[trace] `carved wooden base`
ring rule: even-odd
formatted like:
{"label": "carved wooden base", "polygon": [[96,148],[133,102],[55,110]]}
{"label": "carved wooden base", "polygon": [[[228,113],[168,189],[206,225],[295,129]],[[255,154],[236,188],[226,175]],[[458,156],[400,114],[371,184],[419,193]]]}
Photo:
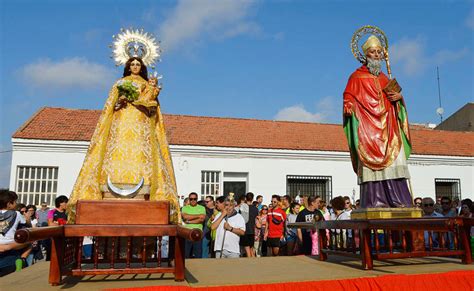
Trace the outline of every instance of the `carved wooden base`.
{"label": "carved wooden base", "polygon": [[413,208],[367,208],[365,209],[359,209],[351,211],[351,219],[383,219],[404,218],[422,218],[422,213],[421,209]]}
{"label": "carved wooden base", "polygon": [[125,197],[109,192],[103,192],[103,199],[106,200],[143,200],[148,201],[150,196],[150,194],[148,193],[139,193],[133,197]]}

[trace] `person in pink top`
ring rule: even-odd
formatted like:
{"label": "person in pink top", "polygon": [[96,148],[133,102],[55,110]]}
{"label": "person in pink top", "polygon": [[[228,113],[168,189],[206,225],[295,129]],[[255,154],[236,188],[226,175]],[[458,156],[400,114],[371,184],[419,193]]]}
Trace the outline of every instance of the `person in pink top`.
{"label": "person in pink top", "polygon": [[66,196],[62,195],[58,196],[55,200],[55,204],[56,208],[49,211],[48,214],[48,226],[52,226],[63,225],[67,223],[67,218],[66,207],[68,202],[68,198]]}

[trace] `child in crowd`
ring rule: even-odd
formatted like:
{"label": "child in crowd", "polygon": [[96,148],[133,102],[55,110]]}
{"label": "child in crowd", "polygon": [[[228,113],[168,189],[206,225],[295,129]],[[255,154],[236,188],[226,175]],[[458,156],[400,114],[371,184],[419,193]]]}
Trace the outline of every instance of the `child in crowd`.
{"label": "child in crowd", "polygon": [[[0,191],[0,277],[1,277],[17,270],[17,260],[21,259],[20,263],[25,260],[28,254],[29,254],[30,244],[19,244],[14,241],[14,235],[20,223],[21,225],[26,223],[25,217],[20,212],[16,211],[16,200],[19,198],[15,192],[4,189],[0,190]],[[23,266],[19,266],[20,270]]]}
{"label": "child in crowd", "polygon": [[268,209],[269,209],[267,205],[263,205],[258,215],[255,220],[255,233],[254,248],[256,252],[256,257],[266,256],[267,253],[266,242],[264,239],[264,235],[266,230],[267,224],[267,219]]}
{"label": "child in crowd", "polygon": [[51,226],[63,225],[67,223],[67,219],[68,219],[66,211],[66,207],[68,202],[68,198],[66,196],[62,195],[58,196],[55,200],[55,206],[56,208],[49,211],[48,214],[48,225]]}

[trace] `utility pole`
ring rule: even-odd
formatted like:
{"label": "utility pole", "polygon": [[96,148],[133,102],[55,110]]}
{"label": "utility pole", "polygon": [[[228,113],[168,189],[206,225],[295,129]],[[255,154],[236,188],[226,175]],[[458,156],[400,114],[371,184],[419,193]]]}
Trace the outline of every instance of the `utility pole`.
{"label": "utility pole", "polygon": [[440,85],[439,68],[437,65],[437,76],[438,88],[439,106],[436,111],[437,113],[440,117],[440,123],[443,122],[443,118],[444,108],[443,110],[441,100]]}

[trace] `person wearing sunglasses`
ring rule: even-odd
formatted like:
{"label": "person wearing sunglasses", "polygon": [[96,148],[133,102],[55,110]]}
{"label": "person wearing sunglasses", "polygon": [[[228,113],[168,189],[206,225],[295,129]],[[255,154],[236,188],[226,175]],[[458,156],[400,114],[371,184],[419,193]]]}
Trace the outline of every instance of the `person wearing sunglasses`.
{"label": "person wearing sunglasses", "polygon": [[[451,198],[447,196],[443,196],[442,198],[441,196],[441,209],[440,214],[445,217],[453,217],[457,216],[457,212],[455,207],[453,207],[453,204]],[[443,235],[445,235],[445,240],[446,246],[450,249],[454,249],[454,236],[453,232],[449,232]]]}
{"label": "person wearing sunglasses", "polygon": [[278,256],[281,243],[284,241],[284,232],[286,217],[286,212],[282,210],[281,205],[281,200],[280,196],[276,195],[272,195],[272,208],[267,215],[267,227],[265,231],[264,240],[266,240],[268,248],[271,248],[272,254],[274,256]]}
{"label": "person wearing sunglasses", "polygon": [[433,199],[429,197],[426,197],[422,199],[422,207],[423,213],[425,217],[443,217],[440,213],[436,212],[434,208],[435,203]]}
{"label": "person wearing sunglasses", "polygon": [[28,228],[32,226],[31,223],[31,218],[27,212],[27,208],[25,204],[21,203],[20,202],[17,206],[17,209],[24,218],[25,219],[25,223],[21,223],[19,226],[19,229],[24,228]]}
{"label": "person wearing sunglasses", "polygon": [[445,217],[455,217],[456,215],[456,209],[453,207],[451,198],[446,196],[442,196],[444,197],[441,197],[441,214]]}
{"label": "person wearing sunglasses", "polygon": [[[198,193],[193,192],[188,195],[189,201],[189,205],[184,206],[181,213],[183,222],[185,227],[192,229],[198,229],[203,230],[203,223],[205,219],[206,215],[206,209],[202,206],[197,203],[198,197]],[[202,258],[202,241],[197,241],[195,242],[186,240],[185,245],[185,258]]]}
{"label": "person wearing sunglasses", "polygon": [[[426,197],[422,199],[422,208],[424,216],[425,217],[433,217],[431,218],[443,217],[443,215],[435,211],[435,203],[433,199],[429,197]],[[432,247],[437,247],[439,246],[437,233],[433,232],[431,233],[432,239]],[[427,249],[429,249],[429,233],[428,231],[424,231],[424,235],[425,247]]]}

